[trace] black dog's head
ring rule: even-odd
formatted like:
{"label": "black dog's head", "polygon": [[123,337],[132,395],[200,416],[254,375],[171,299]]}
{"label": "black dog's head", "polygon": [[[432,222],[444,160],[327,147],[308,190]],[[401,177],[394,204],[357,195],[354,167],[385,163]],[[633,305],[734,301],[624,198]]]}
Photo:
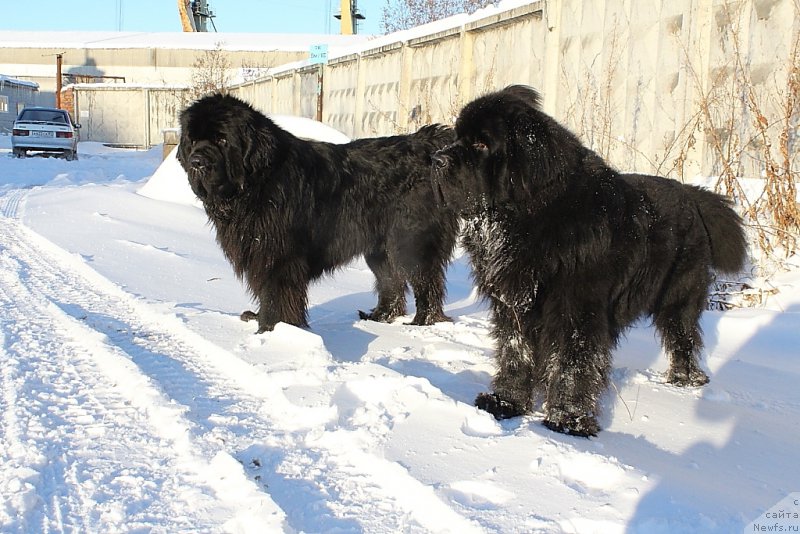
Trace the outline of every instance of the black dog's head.
{"label": "black dog's head", "polygon": [[181,137],[177,153],[179,162],[187,173],[192,190],[204,203],[212,203],[231,199],[244,190],[249,179],[257,169],[265,169],[269,164],[277,143],[275,135],[278,128],[265,116],[254,109],[248,104],[232,96],[220,94],[214,94],[200,99],[182,111],[180,117]]}
{"label": "black dog's head", "polygon": [[525,205],[561,178],[566,168],[565,158],[572,148],[567,146],[578,141],[539,109],[540,95],[528,86],[514,85],[478,98],[465,106],[455,123],[456,141],[433,156],[433,178],[434,194],[439,201],[461,211],[506,204]]}

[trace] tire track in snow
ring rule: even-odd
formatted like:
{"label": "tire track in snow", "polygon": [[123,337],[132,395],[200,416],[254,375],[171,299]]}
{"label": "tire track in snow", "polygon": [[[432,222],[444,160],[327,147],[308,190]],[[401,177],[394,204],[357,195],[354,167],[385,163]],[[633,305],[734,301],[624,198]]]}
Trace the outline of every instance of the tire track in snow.
{"label": "tire track in snow", "polygon": [[[4,531],[123,531],[131,528],[205,531],[221,529],[220,518],[227,518],[229,523],[258,521],[280,527],[283,517],[273,502],[258,506],[268,500],[246,477],[233,459],[226,465],[226,455],[214,454],[193,439],[190,422],[183,416],[184,408],[169,401],[120,349],[54,304],[48,291],[57,291],[57,298],[69,298],[73,292],[92,291],[87,287],[81,288],[68,272],[49,266],[38,252],[24,243],[25,231],[17,222],[0,217],[0,304],[3,310],[2,333],[3,481],[8,481],[1,516]],[[232,482],[242,488],[230,492]]]}
{"label": "tire track in snow", "polygon": [[17,217],[27,195],[27,190],[21,189],[14,189],[0,196],[0,215],[12,218]]}
{"label": "tire track in snow", "polygon": [[[1,255],[19,263],[18,280],[3,278],[3,285],[17,284],[32,295],[23,298],[29,314],[44,315],[44,332],[48,322],[66,322],[83,337],[95,339],[91,346],[78,342],[80,348],[97,360],[96,352],[106,352],[113,361],[105,371],[114,376],[123,360],[133,364],[117,378],[117,386],[126,381],[146,382],[154,398],[139,403],[138,410],[149,415],[161,408],[172,408],[180,413],[163,414],[155,429],[180,428],[185,441],[180,448],[187,463],[196,465],[233,455],[271,486],[279,486],[308,501],[323,500],[329,504],[320,509],[294,508],[287,513],[290,526],[304,530],[339,528],[343,530],[368,531],[399,529],[412,532],[445,531],[471,532],[480,529],[441,501],[430,488],[409,475],[401,466],[357,447],[344,450],[333,440],[313,439],[322,426],[335,424],[336,406],[313,407],[293,405],[282,390],[305,379],[311,384],[322,384],[330,370],[323,367],[308,371],[308,376],[264,372],[188,330],[177,317],[160,315],[101,277],[77,259],[11,220],[0,218],[1,232],[8,244]],[[258,468],[269,462],[282,467],[283,473],[266,472]],[[288,474],[296,466],[313,466],[312,473]],[[127,390],[129,403],[138,398],[138,386]],[[219,490],[221,482],[206,472],[207,482]],[[81,496],[68,496],[74,504],[67,509],[80,508]],[[241,501],[241,489],[235,488],[235,501]],[[178,406],[163,406],[172,398]],[[261,495],[274,508],[275,504],[265,494]],[[243,506],[233,513],[246,514]],[[234,506],[230,498],[224,505]],[[58,514],[49,512],[50,520]],[[268,451],[266,456],[254,453]]]}

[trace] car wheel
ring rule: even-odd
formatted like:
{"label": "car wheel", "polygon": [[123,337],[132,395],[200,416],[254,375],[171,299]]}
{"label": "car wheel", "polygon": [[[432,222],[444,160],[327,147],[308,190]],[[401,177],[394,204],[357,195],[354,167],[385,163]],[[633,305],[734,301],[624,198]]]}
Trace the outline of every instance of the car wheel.
{"label": "car wheel", "polygon": [[73,161],[78,159],[78,155],[76,151],[74,151],[68,150],[70,151],[65,151],[64,155],[66,160],[69,161]]}
{"label": "car wheel", "polygon": [[18,148],[13,148],[12,151],[14,156],[18,158],[25,158],[26,156],[26,152],[24,149]]}

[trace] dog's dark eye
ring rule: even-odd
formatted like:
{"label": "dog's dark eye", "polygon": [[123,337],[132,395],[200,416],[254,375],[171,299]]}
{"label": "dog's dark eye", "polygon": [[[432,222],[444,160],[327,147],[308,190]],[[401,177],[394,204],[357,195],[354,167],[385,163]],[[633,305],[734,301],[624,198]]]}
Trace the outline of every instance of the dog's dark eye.
{"label": "dog's dark eye", "polygon": [[479,141],[472,144],[472,147],[476,150],[480,152],[484,152],[488,150],[488,146],[484,143]]}

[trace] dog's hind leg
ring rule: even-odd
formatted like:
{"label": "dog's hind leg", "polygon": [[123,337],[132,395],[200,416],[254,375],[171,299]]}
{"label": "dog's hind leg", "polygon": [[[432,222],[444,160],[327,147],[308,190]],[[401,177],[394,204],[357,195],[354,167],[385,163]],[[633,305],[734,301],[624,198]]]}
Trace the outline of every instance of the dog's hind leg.
{"label": "dog's hind leg", "polygon": [[455,243],[457,232],[457,220],[447,218],[439,223],[429,225],[424,228],[413,228],[403,232],[395,232],[391,241],[396,245],[392,252],[392,257],[402,272],[408,274],[409,281],[414,293],[416,308],[416,313],[410,325],[428,325],[452,320],[442,311],[446,292],[445,281],[445,270]]}
{"label": "dog's hind leg", "polygon": [[376,278],[375,289],[378,294],[378,303],[369,313],[359,310],[359,317],[363,320],[370,320],[382,322],[390,322],[399,316],[406,315],[406,302],[405,297],[406,283],[403,277],[392,265],[385,250],[380,249],[364,256],[366,262]]}
{"label": "dog's hind leg", "polygon": [[425,272],[416,273],[411,276],[410,281],[415,296],[416,308],[416,314],[410,324],[415,325],[430,325],[440,322],[453,321],[450,317],[444,314],[443,307],[445,292],[444,267],[428,268]]}
{"label": "dog's hind leg", "polygon": [[662,344],[670,359],[667,381],[678,386],[700,386],[708,383],[709,378],[699,365],[699,359],[703,344],[699,319],[705,304],[707,292],[707,278],[701,275],[696,283],[685,286],[676,286],[684,290],[669,292],[659,308],[654,314],[654,323],[662,339]]}

